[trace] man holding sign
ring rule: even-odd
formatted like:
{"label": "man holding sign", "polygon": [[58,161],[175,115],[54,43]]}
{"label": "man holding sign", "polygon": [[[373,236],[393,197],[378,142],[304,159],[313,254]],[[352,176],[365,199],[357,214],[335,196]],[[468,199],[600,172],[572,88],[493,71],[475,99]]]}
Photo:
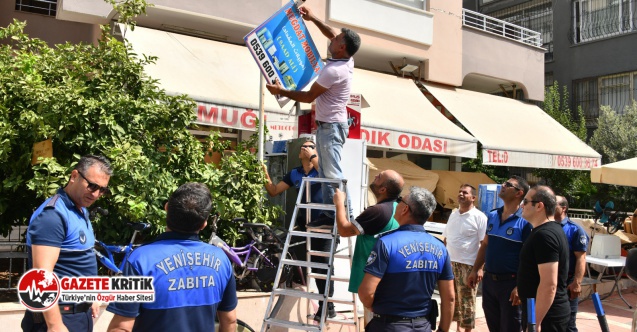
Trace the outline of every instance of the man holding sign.
{"label": "man holding sign", "polygon": [[[267,89],[274,95],[280,95],[299,102],[310,103],[316,100],[316,121],[317,127],[316,140],[319,157],[319,174],[321,178],[343,179],[343,175],[340,163],[342,148],[349,131],[347,116],[346,105],[350,97],[351,80],[353,76],[354,62],[352,56],[358,51],[361,41],[357,33],[347,28],[342,28],[340,34],[336,34],[335,30],[314,16],[308,8],[302,7],[298,10],[305,20],[313,22],[326,37],[330,39],[328,50],[332,57],[330,58],[309,91],[300,91],[286,90],[279,81],[266,85]],[[333,212],[324,211],[318,219],[306,226],[311,227],[333,228],[334,218]],[[322,188],[323,202],[333,202],[334,189],[328,184],[323,184]]]}

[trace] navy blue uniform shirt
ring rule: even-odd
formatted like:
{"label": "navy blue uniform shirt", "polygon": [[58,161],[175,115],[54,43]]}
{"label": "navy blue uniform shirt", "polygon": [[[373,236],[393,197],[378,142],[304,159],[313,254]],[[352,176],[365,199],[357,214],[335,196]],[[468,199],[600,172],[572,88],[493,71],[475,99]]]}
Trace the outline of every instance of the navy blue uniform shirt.
{"label": "navy blue uniform shirt", "polygon": [[491,211],[488,215],[486,236],[488,236],[488,245],[486,250],[485,267],[485,271],[494,274],[517,274],[519,263],[519,257],[523,242],[527,239],[533,226],[525,220],[521,215],[522,209],[518,209],[515,213],[505,220],[501,222],[503,208],[499,208]]}
{"label": "navy blue uniform shirt", "polygon": [[589,238],[583,228],[566,217],[566,218],[561,221],[561,226],[565,233],[568,240],[569,248],[569,264],[568,275],[570,276],[574,275],[576,259],[574,253],[575,252],[587,252],[587,245],[589,241]]}
{"label": "navy blue uniform shirt", "polygon": [[404,225],[393,231],[388,233],[378,239],[368,259],[365,272],[375,276],[381,278],[374,296],[373,312],[377,314],[393,315],[404,317],[418,317],[427,316],[430,310],[431,298],[438,280],[453,280],[454,276],[452,270],[450,260],[444,243],[426,232],[422,225]]}
{"label": "navy blue uniform shirt", "polygon": [[55,195],[48,199],[36,209],[30,220],[26,238],[29,267],[33,267],[31,245],[40,245],[60,248],[60,254],[53,270],[59,278],[67,276],[92,276],[97,275],[97,261],[93,249],[95,240],[93,231],[86,208],[79,210],[63,189],[59,189]]}
{"label": "navy blue uniform shirt", "polygon": [[[282,180],[285,183],[289,186],[297,189],[297,195],[300,188],[303,177],[316,178],[320,176],[318,172],[314,167],[309,173],[305,174],[303,166],[300,166],[295,168],[284,176]],[[312,183],[310,188],[311,202],[314,203],[322,203],[322,198],[321,183]],[[297,219],[305,220],[306,216],[306,209],[299,209],[297,215]],[[317,219],[321,211],[317,209],[313,209],[311,213],[311,220]],[[304,192],[301,203],[306,203],[306,196]]]}
{"label": "navy blue uniform shirt", "polygon": [[238,302],[232,265],[223,251],[219,248],[199,240],[198,234],[185,234],[174,232],[167,232],[160,235],[155,242],[139,247],[131,253],[124,270],[124,275],[141,275],[154,277],[155,303],[112,303],[107,307],[107,311],[126,317],[136,317],[133,331],[215,331],[214,322],[217,310],[224,311],[231,311],[236,308]]}

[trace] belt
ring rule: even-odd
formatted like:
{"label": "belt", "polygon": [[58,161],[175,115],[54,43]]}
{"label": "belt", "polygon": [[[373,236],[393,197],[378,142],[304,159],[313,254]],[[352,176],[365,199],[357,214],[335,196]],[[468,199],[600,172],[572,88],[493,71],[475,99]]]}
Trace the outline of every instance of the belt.
{"label": "belt", "polygon": [[58,304],[61,314],[70,314],[81,313],[86,312],[91,309],[92,305],[92,303],[86,302],[82,302],[84,303],[71,304],[73,303],[65,304]]}
{"label": "belt", "polygon": [[315,120],[315,124],[316,122],[317,126],[321,126],[322,124],[329,123],[327,122],[326,122]]}
{"label": "belt", "polygon": [[486,278],[488,278],[494,281],[502,281],[515,280],[516,278],[516,274],[512,273],[504,274],[493,274],[485,271],[484,276]]}
{"label": "belt", "polygon": [[425,320],[428,318],[424,316],[414,317],[405,317],[392,315],[380,314],[373,314],[373,317],[376,318],[380,319],[388,323],[401,322],[411,322],[421,320]]}

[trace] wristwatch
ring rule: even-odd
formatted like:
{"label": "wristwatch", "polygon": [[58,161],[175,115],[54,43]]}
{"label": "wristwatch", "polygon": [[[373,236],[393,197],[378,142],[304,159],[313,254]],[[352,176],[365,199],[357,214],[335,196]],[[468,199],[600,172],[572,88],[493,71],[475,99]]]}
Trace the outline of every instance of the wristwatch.
{"label": "wristwatch", "polygon": [[312,154],[314,155],[311,155],[309,160],[312,161],[312,159],[316,158],[317,156],[317,154]]}

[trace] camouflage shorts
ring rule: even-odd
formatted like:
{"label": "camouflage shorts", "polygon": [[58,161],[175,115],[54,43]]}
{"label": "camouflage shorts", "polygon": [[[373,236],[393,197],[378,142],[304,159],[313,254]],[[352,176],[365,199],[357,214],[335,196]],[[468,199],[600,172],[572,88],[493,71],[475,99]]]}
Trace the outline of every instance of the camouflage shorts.
{"label": "camouflage shorts", "polygon": [[453,320],[459,322],[461,328],[468,328],[475,329],[476,296],[477,289],[473,289],[467,284],[465,284],[467,278],[471,271],[472,267],[473,266],[455,262],[451,262],[455,280],[454,278],[455,299],[456,297]]}

